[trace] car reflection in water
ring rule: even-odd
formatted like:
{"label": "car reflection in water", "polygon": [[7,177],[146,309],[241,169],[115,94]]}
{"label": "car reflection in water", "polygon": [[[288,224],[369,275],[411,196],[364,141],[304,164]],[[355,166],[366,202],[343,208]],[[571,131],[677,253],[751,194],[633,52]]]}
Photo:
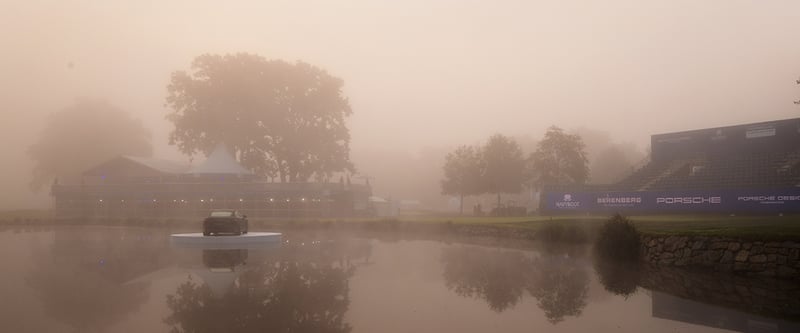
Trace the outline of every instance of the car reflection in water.
{"label": "car reflection in water", "polygon": [[203,251],[203,264],[213,272],[234,272],[237,265],[245,265],[248,254],[248,249],[207,249]]}
{"label": "car reflection in water", "polygon": [[239,275],[244,271],[248,254],[248,249],[204,249],[202,252],[203,263],[207,270],[198,270],[197,273],[210,288],[214,296],[218,298],[222,297],[227,291],[233,287]]}
{"label": "car reflection in water", "polygon": [[203,249],[202,254],[203,268],[192,269],[189,278],[178,286],[174,293],[167,296],[167,305],[171,313],[163,321],[172,327],[172,332],[240,332],[263,331],[318,332],[349,332],[353,329],[344,319],[350,303],[349,292],[349,281],[358,266],[353,259],[369,256],[369,243],[356,244],[352,242],[320,241],[299,241],[285,240],[281,246],[256,249]]}

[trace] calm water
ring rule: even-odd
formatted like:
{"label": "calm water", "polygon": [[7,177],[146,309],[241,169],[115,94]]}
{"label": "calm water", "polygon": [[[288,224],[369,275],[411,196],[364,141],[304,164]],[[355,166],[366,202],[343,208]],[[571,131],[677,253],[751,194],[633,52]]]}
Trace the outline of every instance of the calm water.
{"label": "calm water", "polygon": [[171,248],[166,230],[92,227],[58,227],[46,229],[0,231],[0,257],[3,268],[0,288],[0,331],[9,332],[481,332],[800,332],[800,325],[791,322],[798,312],[793,286],[670,272],[641,273],[593,263],[585,247],[530,250],[518,250],[433,241],[359,238],[316,234],[288,234],[278,247],[222,250]]}

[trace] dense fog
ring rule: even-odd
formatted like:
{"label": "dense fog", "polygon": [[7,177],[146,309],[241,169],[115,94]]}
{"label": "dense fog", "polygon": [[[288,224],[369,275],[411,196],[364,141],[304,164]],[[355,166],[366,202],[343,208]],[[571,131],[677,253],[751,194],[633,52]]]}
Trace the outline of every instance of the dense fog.
{"label": "dense fog", "polygon": [[[1,210],[50,207],[46,180],[36,188],[31,148],[42,136],[54,114],[87,100],[111,104],[142,125],[143,140],[150,140],[153,157],[190,161],[167,141],[173,125],[165,119],[170,110],[165,101],[172,72],[189,70],[193,59],[205,53],[225,55],[246,52],[277,60],[308,62],[341,79],[353,113],[347,120],[355,183],[369,179],[377,196],[421,202],[428,208],[441,209],[448,204],[439,187],[445,154],[460,145],[480,145],[496,132],[515,138],[527,156],[552,124],[582,136],[586,145],[593,182],[612,182],[647,156],[650,134],[797,117],[800,107],[792,102],[800,98],[800,18],[800,1],[671,1],[646,4],[636,0],[596,1],[468,1],[446,0],[373,1],[242,1],[231,3],[208,1],[5,1],[0,12],[0,101]],[[98,139],[86,151],[112,144],[111,140]],[[63,158],[84,161],[93,158],[77,154]]]}

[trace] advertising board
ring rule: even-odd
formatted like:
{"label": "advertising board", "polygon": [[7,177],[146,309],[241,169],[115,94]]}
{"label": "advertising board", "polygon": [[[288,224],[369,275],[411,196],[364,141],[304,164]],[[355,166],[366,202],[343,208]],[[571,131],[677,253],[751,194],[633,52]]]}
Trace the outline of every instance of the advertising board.
{"label": "advertising board", "polygon": [[783,213],[800,212],[800,188],[788,188],[784,189],[736,189],[693,191],[651,191],[629,192],[546,192],[542,197],[541,207],[543,211],[557,213],[582,212],[586,213],[595,212],[658,213],[740,213],[748,212],[757,213]]}

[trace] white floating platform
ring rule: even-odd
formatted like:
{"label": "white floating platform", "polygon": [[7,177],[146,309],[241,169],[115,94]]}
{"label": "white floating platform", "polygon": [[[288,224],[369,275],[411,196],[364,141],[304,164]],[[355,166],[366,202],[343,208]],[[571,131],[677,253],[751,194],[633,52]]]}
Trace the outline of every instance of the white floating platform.
{"label": "white floating platform", "polygon": [[172,245],[176,247],[191,248],[216,249],[236,249],[255,248],[275,246],[281,244],[281,233],[263,232],[251,232],[241,235],[209,236],[205,236],[201,233],[194,233],[172,234],[170,240]]}

